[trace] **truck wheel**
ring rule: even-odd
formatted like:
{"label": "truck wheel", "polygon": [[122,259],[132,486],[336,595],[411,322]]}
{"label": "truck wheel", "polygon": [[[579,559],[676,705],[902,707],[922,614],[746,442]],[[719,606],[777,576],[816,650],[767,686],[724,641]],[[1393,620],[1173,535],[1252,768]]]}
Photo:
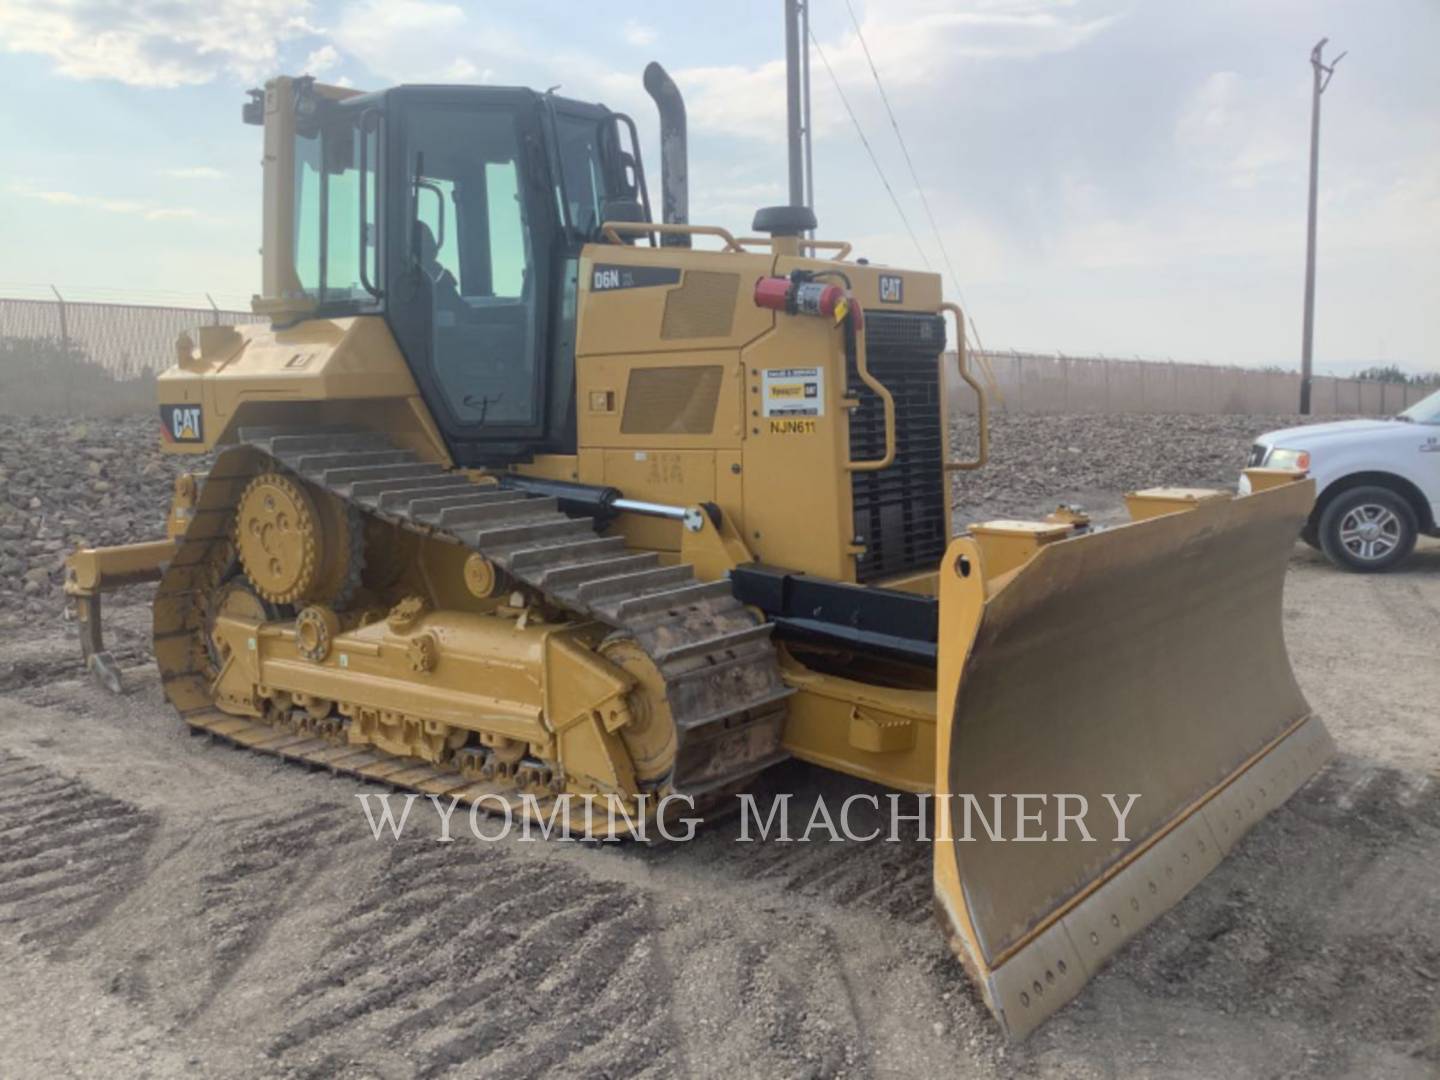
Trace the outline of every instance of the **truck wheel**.
{"label": "truck wheel", "polygon": [[1350,572],[1378,572],[1390,569],[1410,554],[1415,545],[1418,529],[1415,513],[1407,501],[1391,490],[1376,486],[1364,486],[1349,490],[1336,497],[1322,513],[1318,531],[1322,550],[1333,563]]}

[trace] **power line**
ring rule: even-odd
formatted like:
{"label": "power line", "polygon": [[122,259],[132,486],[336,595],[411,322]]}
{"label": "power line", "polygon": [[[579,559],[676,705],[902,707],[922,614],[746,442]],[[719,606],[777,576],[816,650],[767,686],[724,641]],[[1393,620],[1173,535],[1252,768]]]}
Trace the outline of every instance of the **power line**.
{"label": "power line", "polygon": [[[995,379],[984,356],[981,339],[941,232],[892,107],[865,39],[851,0],[844,0],[850,18],[916,190],[930,225],[943,261],[969,325],[969,333],[974,337],[981,364],[989,381],[994,385]],[[966,329],[962,326],[959,330],[963,336]]]}
{"label": "power line", "polygon": [[891,200],[926,268],[930,270],[930,262],[899,200],[890,184],[868,139],[838,80],[822,47],[812,31],[809,36],[826,70],[868,156],[880,180]]}
{"label": "power line", "polygon": [[862,31],[851,0],[844,0],[850,18],[901,151],[934,235],[944,263],[961,302],[964,303],[963,293],[934,215],[905,140]]}

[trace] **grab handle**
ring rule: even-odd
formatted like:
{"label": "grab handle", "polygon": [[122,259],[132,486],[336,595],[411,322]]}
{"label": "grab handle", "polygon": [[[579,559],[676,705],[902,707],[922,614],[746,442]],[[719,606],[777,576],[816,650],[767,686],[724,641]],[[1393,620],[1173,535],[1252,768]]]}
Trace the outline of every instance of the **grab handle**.
{"label": "grab handle", "polygon": [[744,250],[729,231],[721,227],[672,223],[608,221],[601,226],[602,234],[609,243],[616,244],[622,243],[621,235],[658,234],[662,236],[715,236],[723,241],[725,251],[741,252]]}
{"label": "grab handle", "polygon": [[872,460],[847,460],[845,467],[850,472],[870,472],[882,470],[892,465],[896,455],[896,424],[893,394],[869,371],[863,323],[863,314],[857,301],[852,299],[847,317],[848,327],[854,336],[857,373],[864,384],[881,399],[884,417],[885,451],[881,458]]}
{"label": "grab handle", "polygon": [[[978,455],[973,461],[945,461],[944,468],[945,472],[966,471],[980,468],[988,462],[989,452],[988,400],[983,385],[969,371],[966,347],[964,316],[959,307],[951,302],[941,302],[941,310],[951,315],[955,321],[958,371],[961,379],[975,392],[977,400],[978,436]],[[943,389],[943,375],[944,353],[942,348],[940,360],[942,367],[942,393]],[[948,440],[948,430],[944,437]]]}

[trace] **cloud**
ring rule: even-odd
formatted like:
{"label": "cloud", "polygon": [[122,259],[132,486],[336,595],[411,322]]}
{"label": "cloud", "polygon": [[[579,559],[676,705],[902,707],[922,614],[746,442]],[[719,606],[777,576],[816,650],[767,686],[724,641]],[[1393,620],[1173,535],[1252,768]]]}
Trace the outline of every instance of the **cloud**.
{"label": "cloud", "polygon": [[1291,171],[1300,166],[1307,154],[1306,129],[1293,121],[1303,108],[1300,93],[1278,94],[1229,70],[1211,73],[1182,104],[1173,136],[1177,152],[1191,168],[1210,174],[1232,189],[1253,189],[1280,170]]}
{"label": "cloud", "polygon": [[340,55],[337,49],[332,45],[327,43],[312,51],[305,60],[302,66],[302,72],[314,76],[319,76],[334,68],[340,62]]}
{"label": "cloud", "polygon": [[460,5],[429,0],[370,0],[346,7],[331,36],[342,51],[388,82],[484,81],[494,68],[512,66],[530,54],[517,37],[492,22],[474,23]]}
{"label": "cloud", "polygon": [[635,47],[645,47],[653,44],[658,40],[659,34],[655,28],[632,19],[627,21],[622,31],[622,38],[628,44]]}
{"label": "cloud", "polygon": [[[831,70],[851,104],[867,102],[875,95],[869,60],[873,59],[895,104],[921,97],[933,108],[939,83],[954,75],[960,61],[1030,60],[1076,50],[1110,27],[1119,15],[1098,8],[1081,12],[1076,4],[1057,4],[1032,0],[975,0],[967,4],[929,0],[894,0],[866,11],[861,19],[864,46],[848,22],[832,23],[837,32],[831,37],[817,24],[811,24],[820,48],[812,50],[812,90],[815,133],[822,136],[850,124],[831,82]],[[715,133],[777,141],[784,138],[784,124],[777,119],[785,101],[785,65],[782,58],[758,64],[694,67],[673,73],[686,93],[690,117],[697,128]]]}
{"label": "cloud", "polygon": [[164,170],[164,174],[173,178],[184,180],[209,180],[226,178],[227,174],[222,170],[208,166],[193,166],[173,168]]}
{"label": "cloud", "polygon": [[125,3],[108,3],[97,0],[0,0],[0,44],[7,52],[36,54],[52,58],[56,72],[75,79],[106,79],[142,87],[169,88],[207,83],[222,74],[253,82],[276,70],[281,43],[316,32],[304,17],[307,0],[241,0],[205,5],[176,4],[167,0],[131,0]]}
{"label": "cloud", "polygon": [[218,220],[193,208],[187,207],[162,206],[138,200],[79,194],[63,190],[37,188],[24,184],[12,184],[9,189],[13,194],[57,206],[96,210],[108,213],[136,216],[148,221],[186,221],[212,223]]}

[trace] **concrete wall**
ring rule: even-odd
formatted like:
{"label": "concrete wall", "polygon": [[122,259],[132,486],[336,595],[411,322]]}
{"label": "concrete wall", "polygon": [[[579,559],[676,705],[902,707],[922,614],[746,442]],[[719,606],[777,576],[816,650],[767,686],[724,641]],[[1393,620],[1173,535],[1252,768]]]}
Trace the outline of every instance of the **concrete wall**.
{"label": "concrete wall", "polygon": [[[1177,413],[1282,415],[1298,413],[1300,375],[1223,366],[1014,353],[971,354],[971,366],[986,384],[985,365],[993,374],[999,400],[992,403],[994,410],[1045,414],[1108,413]],[[1319,376],[1312,379],[1312,412],[1317,415],[1391,415],[1424,397],[1435,388]],[[953,407],[962,412],[974,412],[974,397],[968,388],[951,379]],[[953,370],[953,354],[947,358],[947,370]]]}

